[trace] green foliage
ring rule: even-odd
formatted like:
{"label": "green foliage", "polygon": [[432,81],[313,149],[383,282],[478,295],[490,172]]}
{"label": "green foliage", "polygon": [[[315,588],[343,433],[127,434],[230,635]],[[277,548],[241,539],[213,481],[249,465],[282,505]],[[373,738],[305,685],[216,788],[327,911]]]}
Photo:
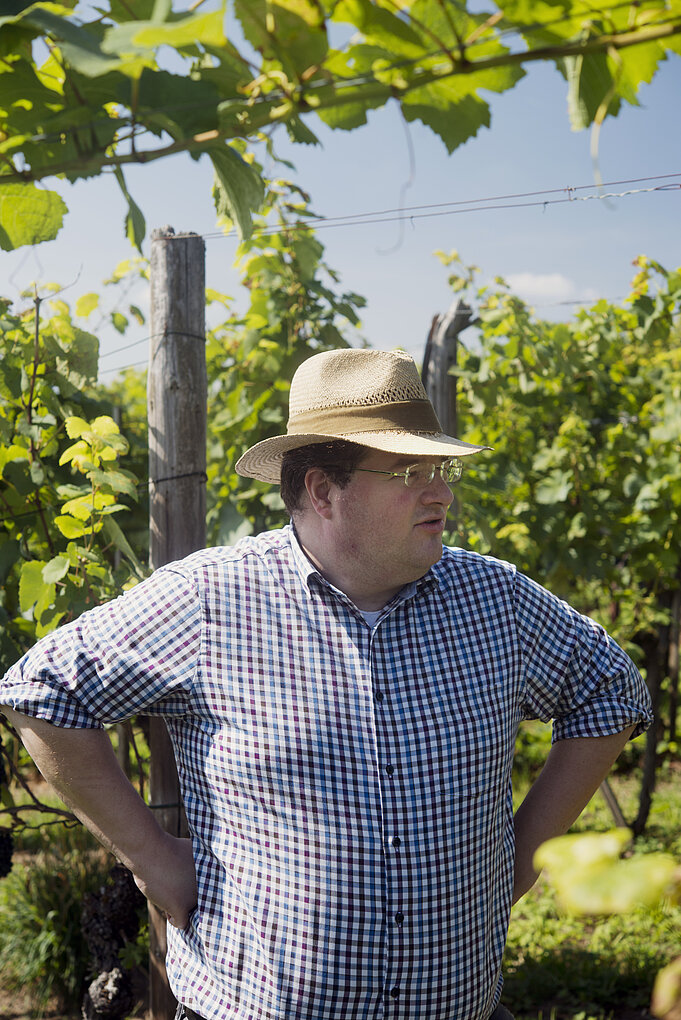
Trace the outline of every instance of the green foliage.
{"label": "green foliage", "polygon": [[[679,952],[678,934],[681,923],[681,907],[666,901],[652,906],[636,906],[625,914],[595,917],[584,917],[564,912],[552,883],[541,876],[536,886],[516,904],[512,912],[504,965],[505,986],[503,1000],[519,1020],[536,1020],[541,1017],[563,1020],[611,1020],[620,1016],[626,1003],[627,1016],[648,1016],[652,990],[658,973]],[[647,858],[678,853],[680,800],[678,782],[678,766],[660,781],[646,836],[636,842],[631,862],[645,862]],[[603,836],[612,823],[604,798],[598,793],[572,829],[591,843],[594,831]],[[612,786],[625,812],[632,810],[640,777],[635,773],[613,776]]]}
{"label": "green foliage", "polygon": [[299,364],[315,352],[348,345],[348,337],[359,326],[358,311],[365,303],[358,294],[338,292],[338,276],[323,262],[323,247],[304,220],[310,214],[307,195],[288,182],[280,180],[271,183],[261,229],[240,246],[237,263],[249,295],[249,306],[243,313],[231,311],[226,296],[208,291],[208,303],[226,306],[228,318],[209,332],[206,350],[209,394],[208,489],[208,530],[210,543],[230,543],[238,536],[283,524],[287,519],[278,491],[263,483],[237,476],[233,468],[239,457],[253,443],[286,430],[289,382]]}
{"label": "green foliage", "polygon": [[[56,300],[50,317],[35,322],[35,313],[12,314],[6,302],[0,368],[0,433],[0,500],[5,510],[0,526],[0,568],[5,585],[0,601],[1,669],[7,668],[34,640],[98,602],[112,598],[142,575],[148,554],[148,520],[147,487],[136,483],[148,473],[145,375],[129,369],[107,387],[97,383],[97,340],[77,327],[68,304]],[[298,364],[315,351],[345,345],[349,334],[355,335],[362,298],[339,290],[337,274],[323,262],[323,248],[305,222],[309,212],[307,195],[286,181],[271,182],[258,234],[242,245],[238,256],[250,305],[238,314],[227,296],[209,291],[207,301],[224,310],[225,320],[209,332],[206,345],[209,387],[208,500],[209,542],[229,542],[238,534],[281,524],[286,518],[279,495],[268,486],[237,477],[233,465],[248,445],[285,428],[289,380]],[[122,333],[145,318],[127,299],[127,288],[149,274],[143,259],[119,265],[106,285],[120,293],[115,309]],[[31,826],[43,824],[52,806],[19,794],[1,809],[29,840]],[[91,321],[106,314],[104,298],[89,292],[75,302],[75,319]],[[145,782],[144,739],[136,726],[132,777],[142,793]],[[50,361],[55,336],[60,344]],[[28,417],[33,431],[26,439]]]}
{"label": "green foliage", "polygon": [[81,907],[84,894],[97,891],[104,881],[112,863],[100,852],[80,848],[63,850],[55,843],[51,848],[35,855],[25,862],[17,862],[8,876],[0,882],[0,956],[3,961],[3,984],[6,989],[29,989],[38,1012],[45,1008],[49,999],[56,997],[65,1008],[78,1009],[90,956],[81,931]]}
{"label": "green foliage", "polygon": [[41,302],[36,300],[33,308],[23,313],[13,313],[7,301],[1,303],[2,359],[0,363],[0,575],[0,669],[5,669],[36,639],[89,607],[119,592],[122,586],[142,576],[142,567],[114,517],[137,499],[137,479],[118,462],[128,451],[128,442],[92,392],[97,370],[97,339],[76,326],[64,301],[52,300],[50,317],[40,315]]}
{"label": "green foliage", "polygon": [[537,870],[545,870],[556,891],[561,908],[571,913],[592,915],[625,913],[639,906],[649,907],[660,902],[664,896],[677,897],[681,894],[681,868],[670,854],[656,853],[621,859],[621,855],[632,841],[629,829],[619,828],[603,833],[579,833],[560,836],[546,842],[536,851],[533,864]]}
{"label": "green foliage", "polygon": [[[502,285],[478,290],[480,339],[462,350],[457,370],[459,420],[466,439],[494,446],[494,454],[478,458],[462,482],[462,506],[456,524],[455,540],[475,549],[507,559],[576,606],[596,617],[635,656],[635,639],[669,621],[668,602],[681,577],[681,462],[678,451],[681,363],[680,344],[681,274],[639,257],[631,295],[622,308],[601,301],[568,324],[537,321],[528,308]],[[469,276],[454,275],[453,283],[467,285]]]}
{"label": "green foliage", "polygon": [[503,1000],[518,1020],[535,1020],[539,1017],[609,1020],[619,1016],[625,1002],[632,1015],[646,1016],[656,975],[679,948],[675,928],[681,919],[678,909],[641,909],[626,917],[610,918],[595,925],[568,918],[558,912],[549,889],[542,885],[514,908],[504,964],[505,982]]}
{"label": "green foliage", "polygon": [[307,121],[317,116],[330,127],[350,130],[366,121],[368,111],[396,101],[406,121],[419,120],[439,135],[450,152],[490,123],[490,107],[481,94],[511,89],[536,59],[552,61],[567,81],[569,115],[576,130],[617,114],[622,102],[636,104],[639,86],[650,81],[663,61],[681,49],[681,0],[651,0],[604,6],[569,0],[559,4],[526,0],[498,0],[485,12],[434,0],[224,0],[215,10],[174,10],[172,0],[106,0],[95,6],[74,0],[62,3],[19,1],[0,17],[0,96],[0,246],[10,248],[52,239],[60,228],[66,207],[55,192],[37,188],[35,183],[56,175],[74,181],[112,170],[127,204],[125,234],[139,248],[145,231],[143,215],[128,190],[123,173],[126,163],[148,163],[181,151],[211,159],[216,173],[216,203],[248,237],[252,214],[263,204],[263,177],[244,153],[243,139],[254,144],[282,123],[294,141],[308,145],[318,141]]}
{"label": "green foliage", "polygon": [[551,725],[543,723],[538,720],[528,720],[520,722],[515,744],[515,753],[513,765],[514,779],[514,786],[520,783],[529,783],[536,778],[544,764],[551,747],[552,733]]}
{"label": "green foliage", "polygon": [[[635,930],[637,925],[633,915],[649,917],[656,914],[670,931],[681,914],[681,863],[668,853],[658,852],[621,856],[630,846],[630,832],[624,828],[598,833],[574,833],[549,840],[539,847],[534,857],[534,865],[537,870],[544,869],[544,874],[555,892],[559,908],[570,915],[599,916],[627,915],[633,919],[626,927]],[[681,1004],[681,956],[658,971],[653,988],[654,1015],[673,1018]],[[613,926],[606,924],[591,939],[593,950],[601,956],[608,953]],[[654,954],[647,954],[651,959],[659,952],[659,943]],[[678,939],[674,945],[678,952]]]}

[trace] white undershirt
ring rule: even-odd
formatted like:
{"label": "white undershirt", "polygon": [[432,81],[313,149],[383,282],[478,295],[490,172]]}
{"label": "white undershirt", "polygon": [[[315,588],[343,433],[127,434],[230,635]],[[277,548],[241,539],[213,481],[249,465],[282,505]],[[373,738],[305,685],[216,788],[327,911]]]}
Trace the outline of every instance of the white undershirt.
{"label": "white undershirt", "polygon": [[373,629],[377,621],[383,610],[373,611],[366,611],[360,610],[363,617],[370,628]]}

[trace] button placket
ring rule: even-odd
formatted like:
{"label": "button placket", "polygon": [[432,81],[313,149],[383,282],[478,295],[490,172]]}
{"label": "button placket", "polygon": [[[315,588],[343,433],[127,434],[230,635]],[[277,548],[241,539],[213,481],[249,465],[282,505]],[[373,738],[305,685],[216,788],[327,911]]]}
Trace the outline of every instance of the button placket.
{"label": "button placket", "polygon": [[395,808],[401,808],[400,779],[401,775],[400,746],[395,741],[395,733],[391,722],[394,710],[393,697],[390,688],[391,677],[380,669],[381,655],[375,657],[381,642],[375,632],[371,635],[372,652],[372,678],[377,740],[376,751],[379,758],[379,782],[382,788],[382,804],[384,824],[388,830],[385,834],[386,893],[387,897],[385,919],[387,923],[386,966],[384,992],[386,1015],[397,1020],[407,1003],[399,1000],[404,991],[400,987],[404,964],[405,942],[405,926],[408,921],[402,908],[405,892],[401,857],[404,851],[404,839],[394,831],[403,827],[405,822],[401,812],[395,813]]}

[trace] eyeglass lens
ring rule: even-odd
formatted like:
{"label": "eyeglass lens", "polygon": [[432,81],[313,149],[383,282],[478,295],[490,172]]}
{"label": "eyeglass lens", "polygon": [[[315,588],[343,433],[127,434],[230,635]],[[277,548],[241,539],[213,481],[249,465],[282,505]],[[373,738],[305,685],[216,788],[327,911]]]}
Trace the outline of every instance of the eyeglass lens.
{"label": "eyeglass lens", "polygon": [[458,458],[443,461],[442,465],[424,464],[415,464],[408,467],[405,472],[405,484],[409,487],[427,486],[432,480],[437,470],[446,483],[456,482],[461,476],[463,465]]}

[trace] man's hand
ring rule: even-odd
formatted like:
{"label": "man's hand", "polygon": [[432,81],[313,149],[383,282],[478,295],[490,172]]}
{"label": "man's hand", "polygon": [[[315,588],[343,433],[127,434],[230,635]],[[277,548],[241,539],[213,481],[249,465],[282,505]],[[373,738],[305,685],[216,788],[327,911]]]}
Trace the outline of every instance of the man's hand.
{"label": "man's hand", "polygon": [[184,929],[187,925],[189,917],[197,902],[197,886],[191,839],[177,838],[163,832],[161,841],[160,852],[145,870],[138,869],[134,876],[135,882],[144,895],[161,910],[171,924],[180,929]]}

